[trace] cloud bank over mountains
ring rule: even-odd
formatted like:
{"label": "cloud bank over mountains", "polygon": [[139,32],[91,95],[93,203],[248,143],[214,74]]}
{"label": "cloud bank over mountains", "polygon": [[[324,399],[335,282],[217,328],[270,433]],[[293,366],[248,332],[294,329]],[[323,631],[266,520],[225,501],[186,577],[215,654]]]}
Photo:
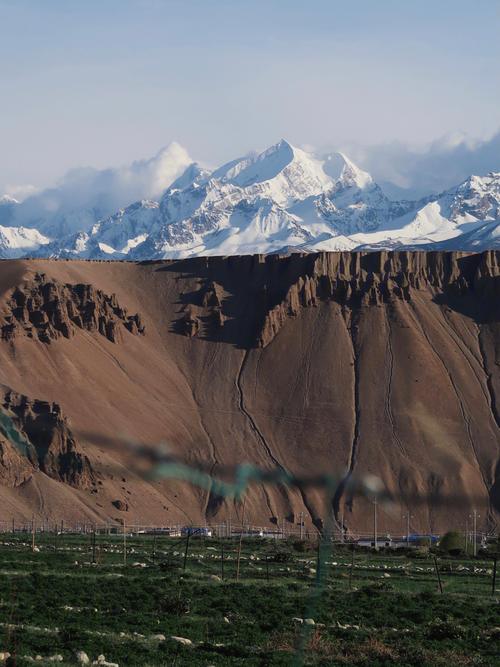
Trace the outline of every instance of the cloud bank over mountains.
{"label": "cloud bank over mountains", "polygon": [[[100,170],[90,167],[83,167],[72,169],[53,187],[34,192],[32,186],[22,186],[12,187],[5,194],[23,203],[16,207],[15,224],[38,228],[43,231],[48,223],[54,229],[54,221],[60,220],[60,233],[68,233],[85,227],[87,218],[90,225],[98,218],[112,214],[118,209],[139,200],[159,198],[167,186],[185,171],[193,161],[185,149],[176,142],[172,142],[151,158],[135,161],[125,166]],[[0,225],[8,224],[7,211],[0,210]]]}
{"label": "cloud bank over mountains", "polygon": [[[439,193],[463,181],[471,174],[484,175],[500,168],[500,130],[489,139],[475,139],[462,134],[449,135],[436,140],[425,147],[414,147],[398,142],[366,146],[350,143],[340,146],[322,147],[317,153],[330,154],[339,150],[347,153],[360,166],[371,174],[389,197],[394,199],[423,197],[431,193]],[[109,215],[119,208],[143,199],[158,199],[167,186],[177,178],[193,160],[184,148],[173,141],[151,158],[134,161],[128,165],[103,169],[88,167],[78,167],[68,171],[55,186],[40,191],[32,185],[8,185],[0,192],[26,204],[18,213],[27,225],[34,215],[43,215],[44,210],[50,218],[57,212],[65,216],[73,210],[90,209],[98,210],[99,216]]]}
{"label": "cloud bank over mountains", "polygon": [[[35,255],[56,258],[148,260],[207,255],[230,255],[298,251],[416,248],[424,249],[482,250],[500,246],[500,170],[468,174],[449,188],[429,188],[424,197],[401,196],[392,199],[371,175],[342,152],[320,155],[297,147],[283,139],[261,152],[235,158],[214,170],[201,168],[179,144],[171,144],[149,160],[138,161],[125,168],[101,170],[85,169],[70,171],[58,186],[33,195],[20,204],[7,196],[0,198],[0,257]],[[417,176],[427,163],[432,184],[445,177],[438,164],[453,165],[457,179],[473,160],[490,159],[491,141],[467,146],[463,141],[447,141],[415,159],[411,173]],[[385,163],[394,166],[394,174],[404,183],[397,159]]]}
{"label": "cloud bank over mountains", "polygon": [[399,199],[403,197],[416,198],[432,193],[439,193],[463,181],[472,174],[483,175],[500,169],[500,130],[489,139],[473,139],[462,134],[443,137],[420,149],[396,142],[364,148],[356,145],[350,145],[345,149],[351,157],[365,169],[370,172],[389,197]]}

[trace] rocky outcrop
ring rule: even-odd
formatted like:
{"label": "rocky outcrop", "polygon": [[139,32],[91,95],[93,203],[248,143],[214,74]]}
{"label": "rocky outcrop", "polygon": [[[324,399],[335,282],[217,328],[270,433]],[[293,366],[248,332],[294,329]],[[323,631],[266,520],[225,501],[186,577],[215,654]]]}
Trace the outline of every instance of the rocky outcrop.
{"label": "rocky outcrop", "polygon": [[[198,289],[183,295],[183,315],[177,330],[190,337],[196,336],[234,343],[239,347],[266,347],[290,317],[297,317],[303,308],[318,306],[321,302],[334,301],[352,308],[388,303],[394,300],[411,301],[413,290],[428,290],[433,293],[461,298],[472,292],[481,299],[495,298],[500,295],[500,251],[487,251],[480,254],[449,252],[382,251],[378,252],[334,252],[282,255],[261,255],[234,257],[202,257],[167,263],[171,268],[198,278]],[[227,320],[232,321],[228,331]]]}
{"label": "rocky outcrop", "polygon": [[123,512],[127,512],[129,509],[128,503],[125,501],[119,499],[115,499],[111,504],[118,510]]}
{"label": "rocky outcrop", "polygon": [[226,320],[226,316],[223,312],[223,307],[224,291],[223,287],[214,281],[208,281],[203,284],[199,290],[190,296],[190,302],[184,307],[183,316],[180,321],[180,329],[183,334],[189,337],[193,337],[199,334],[203,330],[206,335],[211,335],[215,333],[223,327]]}
{"label": "rocky outcrop", "polygon": [[[0,475],[4,483],[16,486],[26,480],[35,470],[39,470],[52,478],[78,488],[86,488],[94,481],[94,473],[88,459],[82,452],[58,404],[30,398],[7,389],[4,394],[2,409],[3,424],[0,428]],[[13,434],[8,423],[9,419],[18,434]]]}
{"label": "rocky outcrop", "polygon": [[32,280],[13,290],[7,303],[8,309],[3,318],[4,322],[1,326],[1,336],[3,340],[9,341],[21,335],[47,343],[60,337],[70,338],[78,328],[98,333],[114,343],[121,341],[124,329],[135,335],[144,334],[145,329],[140,314],[129,315],[126,308],[121,307],[114,294],[110,296],[88,284],[63,284],[47,279],[45,274],[37,273]]}
{"label": "rocky outcrop", "polygon": [[322,253],[306,258],[306,272],[290,284],[283,299],[274,305],[267,307],[257,338],[257,345],[264,348],[271,342],[288,318],[298,316],[302,308],[317,306],[320,301],[332,300],[347,306],[379,305],[395,299],[410,301],[413,290],[429,289],[449,293],[453,296],[463,296],[471,290],[480,298],[487,297],[498,298],[500,294],[500,252],[489,251],[478,255],[458,253],[380,252],[369,255],[361,253]]}

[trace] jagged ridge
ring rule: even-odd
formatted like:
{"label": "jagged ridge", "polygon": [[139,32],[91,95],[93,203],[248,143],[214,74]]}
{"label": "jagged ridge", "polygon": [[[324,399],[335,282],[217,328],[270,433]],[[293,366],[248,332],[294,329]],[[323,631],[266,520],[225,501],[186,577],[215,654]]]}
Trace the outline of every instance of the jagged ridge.
{"label": "jagged ridge", "polygon": [[67,420],[58,404],[31,398],[8,389],[3,396],[3,409],[30,446],[25,453],[21,453],[9,442],[4,433],[0,433],[0,466],[3,479],[15,487],[27,480],[35,470],[39,470],[52,478],[78,488],[87,488],[94,479],[94,472],[88,459],[81,451],[72,433]]}
{"label": "jagged ridge", "polygon": [[437,253],[381,252],[370,255],[343,253],[323,253],[308,257],[309,270],[289,287],[283,300],[267,311],[258,339],[258,345],[264,347],[270,343],[289,317],[297,316],[304,307],[316,306],[320,300],[333,300],[343,304],[358,306],[364,304],[376,305],[396,299],[410,300],[412,290],[430,287],[453,292],[459,295],[470,289],[480,293],[486,291],[493,297],[500,295],[500,283],[487,280],[500,275],[499,262],[500,252],[490,251],[479,255],[463,256],[459,253]]}
{"label": "jagged ridge", "polygon": [[127,309],[120,306],[114,294],[110,296],[88,284],[63,284],[47,279],[45,274],[38,273],[22,287],[15,287],[7,304],[9,310],[4,317],[5,322],[0,329],[3,340],[11,340],[21,333],[46,343],[61,336],[69,338],[74,334],[77,328],[98,332],[114,343],[121,341],[122,324],[131,334],[144,334],[145,328],[140,314],[128,315]]}

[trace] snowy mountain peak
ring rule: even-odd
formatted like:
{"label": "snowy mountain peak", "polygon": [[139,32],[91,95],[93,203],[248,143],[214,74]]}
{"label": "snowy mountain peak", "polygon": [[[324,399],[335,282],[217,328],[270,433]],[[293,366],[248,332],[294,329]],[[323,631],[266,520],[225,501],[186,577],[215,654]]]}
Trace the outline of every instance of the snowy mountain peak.
{"label": "snowy mountain peak", "polygon": [[191,163],[185,170],[167,189],[163,196],[164,197],[176,190],[183,190],[191,186],[198,186],[209,179],[211,175],[209,171],[204,169],[197,163]]}
{"label": "snowy mountain peak", "polygon": [[19,201],[9,195],[5,194],[2,196],[0,196],[0,205],[14,205],[19,204]]}
{"label": "snowy mountain peak", "polygon": [[[416,201],[391,201],[369,175],[341,152],[320,157],[283,139],[266,149],[238,158],[211,172],[192,161],[185,149],[175,142],[159,151],[153,158],[136,162],[126,168],[78,173],[56,188],[42,192],[18,205],[3,197],[0,208],[0,256],[19,256],[36,251],[39,256],[144,260],[196,256],[280,252],[286,247],[302,251],[395,248],[424,248],[477,249],[500,247],[500,172],[492,172],[484,176],[473,176],[446,192]],[[83,193],[82,177],[86,188],[99,192],[99,200],[89,200]]]}
{"label": "snowy mountain peak", "polygon": [[345,187],[355,187],[363,189],[373,185],[373,180],[370,174],[362,170],[356,165],[343,153],[337,152],[327,156],[325,162],[325,172],[337,182],[341,184]]}

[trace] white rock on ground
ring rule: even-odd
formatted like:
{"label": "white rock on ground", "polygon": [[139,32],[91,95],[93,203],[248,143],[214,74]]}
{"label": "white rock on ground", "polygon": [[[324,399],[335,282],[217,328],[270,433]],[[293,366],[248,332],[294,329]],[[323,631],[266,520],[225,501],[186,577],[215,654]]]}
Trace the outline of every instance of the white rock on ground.
{"label": "white rock on ground", "polygon": [[118,663],[114,663],[108,662],[103,654],[100,654],[97,659],[97,660],[93,661],[92,665],[98,665],[102,667],[119,667]]}
{"label": "white rock on ground", "polygon": [[169,638],[173,641],[185,646],[193,646],[193,642],[190,639],[182,637],[176,636],[172,636]]}
{"label": "white rock on ground", "polygon": [[88,656],[85,651],[76,651],[76,657],[75,655],[78,664],[83,665],[88,665],[90,664],[90,660]]}

